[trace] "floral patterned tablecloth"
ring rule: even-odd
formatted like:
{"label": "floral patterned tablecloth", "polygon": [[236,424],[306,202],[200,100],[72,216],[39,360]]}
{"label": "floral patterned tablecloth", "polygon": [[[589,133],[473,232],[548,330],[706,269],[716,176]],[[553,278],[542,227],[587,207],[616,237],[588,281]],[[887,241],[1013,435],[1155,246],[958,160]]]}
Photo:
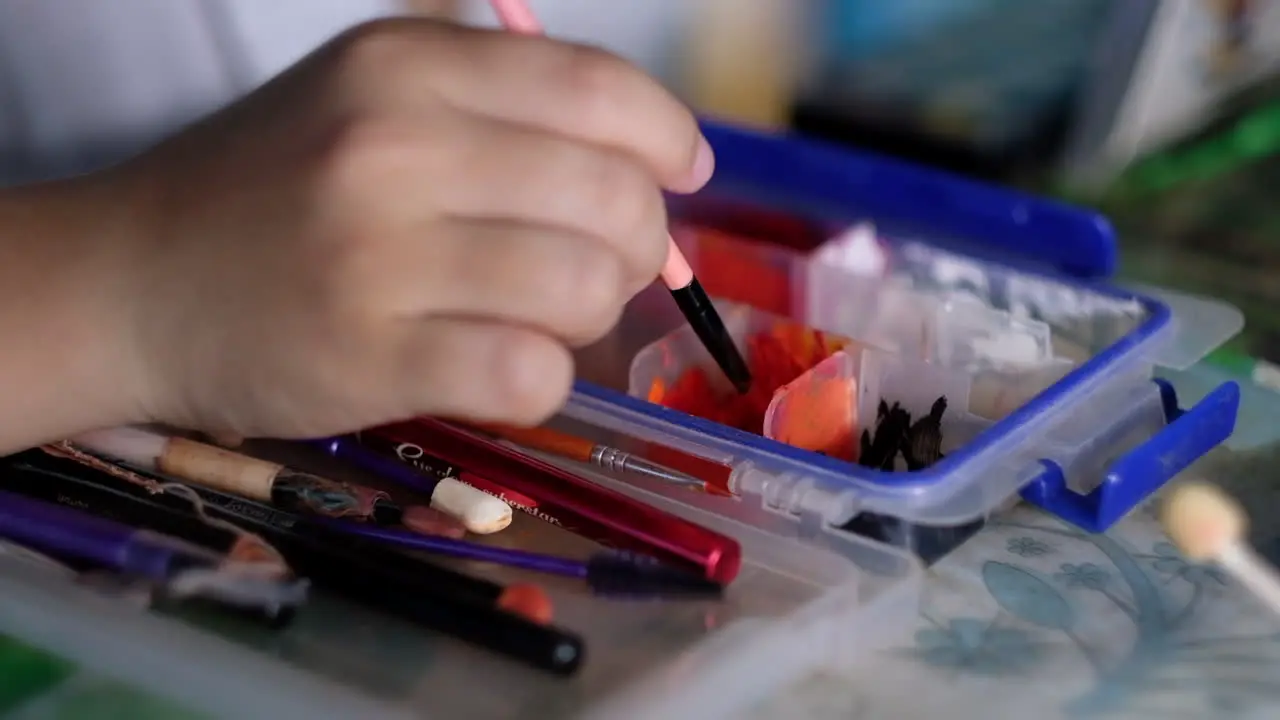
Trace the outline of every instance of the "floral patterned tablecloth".
{"label": "floral patterned tablecloth", "polygon": [[[1138,512],[1105,535],[1085,534],[1031,508],[1020,508],[986,527],[978,536],[930,569],[917,625],[903,644],[874,654],[843,674],[808,678],[757,711],[756,716],[848,720],[867,718],[1109,718],[1140,720],[1160,718],[1280,718],[1280,623],[1218,569],[1187,563],[1161,531],[1151,509]],[[1268,519],[1264,535],[1277,526]],[[1274,501],[1264,510],[1280,511]]]}

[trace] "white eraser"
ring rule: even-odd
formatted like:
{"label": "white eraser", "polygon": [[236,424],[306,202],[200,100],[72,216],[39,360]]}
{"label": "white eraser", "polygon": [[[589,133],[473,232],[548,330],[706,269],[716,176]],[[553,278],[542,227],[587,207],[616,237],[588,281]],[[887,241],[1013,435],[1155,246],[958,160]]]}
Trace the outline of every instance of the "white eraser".
{"label": "white eraser", "polygon": [[438,483],[432,495],[431,504],[433,508],[459,520],[469,532],[480,534],[490,534],[505,529],[512,521],[512,508],[504,501],[453,478],[445,478]]}

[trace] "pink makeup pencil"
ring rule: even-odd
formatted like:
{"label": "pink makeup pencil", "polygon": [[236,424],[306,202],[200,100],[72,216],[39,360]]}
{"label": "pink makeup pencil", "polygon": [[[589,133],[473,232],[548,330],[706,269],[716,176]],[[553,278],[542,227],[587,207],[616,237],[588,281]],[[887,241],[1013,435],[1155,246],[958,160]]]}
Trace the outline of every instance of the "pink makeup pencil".
{"label": "pink makeup pencil", "polygon": [[[670,235],[668,256],[661,275],[677,305],[705,348],[739,393],[746,393],[751,386],[752,378],[746,363],[710,299],[695,276],[691,267]],[[506,29],[513,32],[531,35],[543,35],[543,29],[525,0],[491,0],[490,4]]]}

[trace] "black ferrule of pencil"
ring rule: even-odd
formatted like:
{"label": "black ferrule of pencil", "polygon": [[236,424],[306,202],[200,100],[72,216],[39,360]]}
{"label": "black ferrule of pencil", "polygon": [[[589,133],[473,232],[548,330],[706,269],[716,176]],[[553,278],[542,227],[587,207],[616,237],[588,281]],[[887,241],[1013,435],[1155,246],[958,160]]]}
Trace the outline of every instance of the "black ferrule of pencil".
{"label": "black ferrule of pencil", "polygon": [[702,287],[696,277],[688,286],[670,291],[685,318],[717,364],[739,393],[745,393],[750,389],[752,377],[745,361],[714,305]]}

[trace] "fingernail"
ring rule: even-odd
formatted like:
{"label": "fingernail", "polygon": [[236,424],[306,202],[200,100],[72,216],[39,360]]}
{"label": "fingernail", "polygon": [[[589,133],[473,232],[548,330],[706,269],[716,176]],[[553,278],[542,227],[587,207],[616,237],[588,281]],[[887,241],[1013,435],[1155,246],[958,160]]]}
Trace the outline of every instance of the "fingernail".
{"label": "fingernail", "polygon": [[691,192],[702,188],[711,178],[715,169],[715,158],[713,150],[704,136],[700,136],[690,177]]}

